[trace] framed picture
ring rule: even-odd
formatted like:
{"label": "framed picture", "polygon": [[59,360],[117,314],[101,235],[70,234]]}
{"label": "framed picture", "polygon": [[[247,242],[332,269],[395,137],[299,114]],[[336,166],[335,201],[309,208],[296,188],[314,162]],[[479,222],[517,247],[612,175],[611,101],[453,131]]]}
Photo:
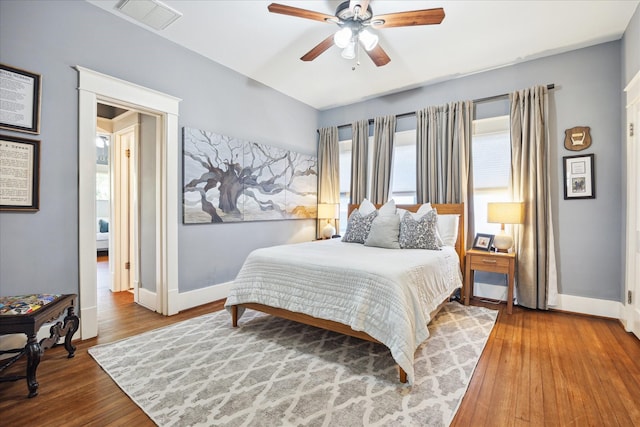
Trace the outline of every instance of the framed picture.
{"label": "framed picture", "polygon": [[595,198],[595,192],[594,153],[589,155],[569,156],[563,157],[564,185],[564,200],[577,199],[588,199]]}
{"label": "framed picture", "polygon": [[0,210],[7,211],[37,211],[39,207],[39,185],[40,141],[0,135]]}
{"label": "framed picture", "polygon": [[488,251],[491,249],[494,237],[495,236],[491,234],[487,234],[477,233],[475,237],[473,245],[473,249],[483,250]]}
{"label": "framed picture", "polygon": [[16,68],[0,63],[0,87],[2,87],[0,98],[0,128],[16,131],[20,131],[37,134],[40,133],[40,110],[41,88],[41,75]]}

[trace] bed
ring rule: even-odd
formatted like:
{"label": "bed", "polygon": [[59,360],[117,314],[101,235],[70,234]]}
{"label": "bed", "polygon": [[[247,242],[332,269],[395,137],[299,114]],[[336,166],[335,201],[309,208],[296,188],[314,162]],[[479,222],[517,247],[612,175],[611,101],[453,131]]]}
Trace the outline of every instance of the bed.
{"label": "bed", "polygon": [[97,224],[96,235],[96,247],[98,253],[103,252],[108,252],[109,246],[109,225],[108,218],[98,218]]}
{"label": "bed", "polygon": [[[334,239],[257,249],[249,255],[233,284],[230,294],[225,303],[225,308],[230,311],[234,328],[246,308],[385,345],[397,364],[401,382],[413,382],[413,359],[416,348],[429,336],[427,325],[439,309],[462,284],[464,253],[464,206],[460,204],[434,204],[438,221],[454,222],[456,232],[440,250],[410,249],[390,249]],[[410,215],[400,209],[416,213],[425,205],[398,205],[398,216]],[[358,206],[349,206],[350,222],[355,215],[350,215]],[[375,207],[380,213],[386,205]]]}

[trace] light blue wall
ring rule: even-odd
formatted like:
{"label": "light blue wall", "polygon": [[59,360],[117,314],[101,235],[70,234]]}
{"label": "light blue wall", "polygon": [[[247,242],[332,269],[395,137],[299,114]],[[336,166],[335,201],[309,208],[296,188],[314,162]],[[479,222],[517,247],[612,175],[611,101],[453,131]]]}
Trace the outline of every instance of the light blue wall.
{"label": "light blue wall", "polygon": [[[179,126],[195,127],[309,154],[316,153],[317,111],[288,97],[83,1],[0,1],[0,62],[41,74],[43,83],[41,134],[32,138],[41,140],[40,209],[37,213],[0,213],[0,295],[34,292],[78,292],[78,117],[77,72],[71,67],[79,65],[181,98]],[[232,280],[249,251],[255,248],[313,236],[315,221],[303,220],[238,224],[179,226],[179,288],[181,292]],[[172,189],[180,194],[181,180]],[[174,206],[181,215],[182,206]],[[24,137],[28,135],[2,131]]]}
{"label": "light blue wall", "polygon": [[[321,112],[320,120],[321,126],[339,125],[366,118],[372,118],[380,115],[405,113],[429,106],[458,100],[477,99],[505,93],[539,84],[556,84],[550,95],[550,122],[551,188],[559,274],[559,291],[564,294],[617,301],[622,301],[623,286],[620,260],[622,253],[620,243],[622,236],[621,206],[622,182],[620,171],[622,162],[620,114],[621,96],[621,41],[616,41],[452,80],[348,106]],[[596,199],[564,201],[563,196],[562,169],[562,157],[574,154],[563,148],[564,129],[580,126],[590,126],[593,144],[585,153],[595,153]],[[477,105],[476,118],[508,113],[508,101],[500,100]]]}
{"label": "light blue wall", "polygon": [[[32,138],[41,140],[40,211],[32,214],[0,212],[0,295],[28,292],[78,292],[77,213],[78,204],[77,131],[77,72],[70,67],[79,65],[182,98],[179,125],[200,128],[307,153],[315,153],[317,127],[346,123],[385,114],[398,114],[455,100],[482,98],[538,84],[555,83],[551,99],[552,204],[556,220],[560,289],[563,294],[622,301],[621,245],[622,147],[621,87],[640,69],[640,16],[637,10],[622,41],[613,42],[449,81],[318,113],[313,109],[82,1],[4,1],[0,1],[0,62],[43,74],[41,134]],[[281,243],[312,234],[313,221],[284,221],[240,224],[179,226],[179,287],[182,292],[233,279],[244,259],[253,248]],[[593,144],[587,152],[596,154],[596,200],[562,200],[562,156],[573,154],[561,147],[564,129],[579,125],[591,125]],[[476,113],[478,118],[507,112],[505,100],[479,105]],[[412,127],[411,119],[400,119],[400,128]],[[180,193],[181,182],[177,182],[174,190]],[[2,131],[24,137],[29,135]]]}

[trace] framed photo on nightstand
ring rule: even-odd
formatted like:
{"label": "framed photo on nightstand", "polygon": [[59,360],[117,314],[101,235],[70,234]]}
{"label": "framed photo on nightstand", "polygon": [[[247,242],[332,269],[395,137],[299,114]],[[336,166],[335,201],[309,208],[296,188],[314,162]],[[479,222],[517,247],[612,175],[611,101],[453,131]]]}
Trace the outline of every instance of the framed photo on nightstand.
{"label": "framed photo on nightstand", "polygon": [[474,240],[473,245],[473,249],[489,251],[491,249],[494,237],[494,235],[490,234],[477,233]]}

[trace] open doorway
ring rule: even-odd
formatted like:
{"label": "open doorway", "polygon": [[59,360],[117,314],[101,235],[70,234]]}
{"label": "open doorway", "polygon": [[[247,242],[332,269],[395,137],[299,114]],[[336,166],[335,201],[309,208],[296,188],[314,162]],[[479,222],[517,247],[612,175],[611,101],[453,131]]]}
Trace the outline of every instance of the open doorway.
{"label": "open doorway", "polygon": [[175,314],[179,311],[177,261],[178,194],[176,187],[178,180],[178,115],[180,99],[76,65],[79,76],[78,98],[79,102],[79,142],[78,146],[79,186],[78,190],[79,200],[78,218],[79,228],[79,267],[80,333],[84,340],[98,335],[96,249],[96,211],[95,206],[96,152],[95,148],[97,107],[98,103],[110,104],[143,113],[154,118],[156,155],[149,159],[156,165],[155,174],[152,178],[156,184],[154,195],[155,207],[151,213],[154,217],[156,242],[152,255],[155,260],[155,281],[150,289],[140,288],[140,303],[165,315]]}
{"label": "open doorway", "polygon": [[[98,102],[96,125],[97,132],[96,145],[96,206],[98,263],[97,267],[98,307],[99,312],[105,301],[108,306],[111,300],[109,293],[128,293],[129,297],[119,295],[120,304],[128,302],[137,303],[155,311],[156,275],[156,216],[157,172],[156,167],[158,155],[157,118],[153,115],[121,106]],[[147,297],[152,293],[152,301]]]}

